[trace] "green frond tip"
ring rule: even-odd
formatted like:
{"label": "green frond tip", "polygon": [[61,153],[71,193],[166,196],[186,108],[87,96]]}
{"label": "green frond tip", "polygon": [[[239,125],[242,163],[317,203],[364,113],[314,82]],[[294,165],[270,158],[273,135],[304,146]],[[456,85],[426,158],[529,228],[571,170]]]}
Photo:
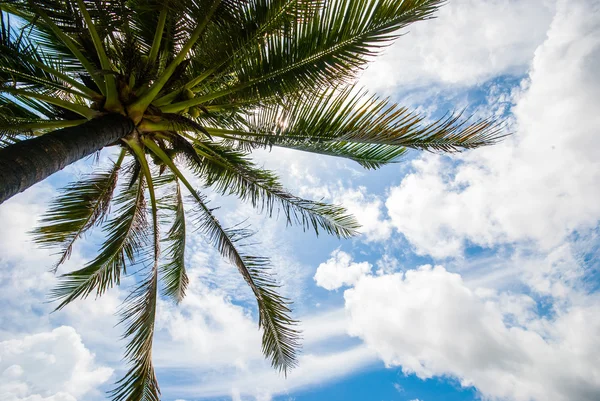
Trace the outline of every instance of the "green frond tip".
{"label": "green frond tip", "polygon": [[266,147],[279,146],[352,159],[369,168],[396,161],[409,148],[437,152],[454,152],[494,144],[503,138],[502,124],[492,119],[475,120],[463,117],[464,112],[451,113],[433,122],[428,122],[424,116],[389,101],[351,87],[340,90],[332,89],[317,95],[302,97],[284,104],[260,108],[248,117],[246,130],[208,129],[211,134],[232,141],[247,143],[252,147]]}
{"label": "green frond tip", "polygon": [[194,197],[198,204],[197,213],[199,217],[196,223],[202,233],[210,240],[223,256],[228,259],[238,270],[251,289],[255,296],[257,303],[259,318],[259,327],[263,329],[262,346],[264,355],[270,360],[273,367],[285,374],[297,364],[296,353],[300,345],[300,331],[296,329],[297,321],[291,318],[290,301],[276,293],[278,286],[269,271],[270,262],[268,258],[245,255],[237,250],[238,243],[246,239],[253,234],[250,230],[240,228],[224,229],[203,201],[204,200],[198,195]]}
{"label": "green frond tip", "polygon": [[151,271],[147,275],[142,282],[125,301],[122,307],[120,324],[127,324],[123,338],[130,339],[126,347],[125,357],[129,360],[130,368],[124,377],[117,381],[117,387],[109,392],[113,401],[127,401],[131,400],[160,401],[160,391],[152,361],[152,350],[157,301],[158,275],[156,264],[154,264]]}
{"label": "green frond tip", "polygon": [[163,208],[167,210],[172,224],[163,241],[167,246],[164,252],[164,262],[160,269],[161,271],[161,279],[164,284],[164,295],[171,298],[177,303],[183,300],[189,281],[186,271],[185,262],[185,251],[186,229],[185,214],[183,200],[180,186],[178,181],[173,176],[170,180],[174,181],[175,185],[175,190],[173,194],[168,195],[162,200]]}
{"label": "green frond tip", "polygon": [[67,186],[58,197],[54,199],[48,210],[41,219],[38,227],[32,231],[34,242],[43,247],[50,248],[61,247],[60,257],[53,269],[53,272],[70,257],[74,243],[78,239],[91,228],[101,223],[107,215],[116,185],[124,153],[123,151],[119,158],[108,171],[94,174]]}
{"label": "green frond tip", "polygon": [[303,151],[330,156],[346,158],[356,162],[366,169],[378,169],[387,164],[399,162],[407,152],[407,148],[393,145],[368,144],[349,142],[335,142],[337,141],[318,143],[312,143],[308,141],[297,143],[290,141],[287,143],[282,143],[277,146]]}
{"label": "green frond tip", "polygon": [[[242,153],[230,149],[211,142],[195,141],[195,148],[180,148],[183,153],[187,155],[188,165],[196,175],[218,191],[225,194],[238,196],[242,200],[248,201],[255,207],[271,216],[278,211],[282,212],[288,224],[293,225],[299,225],[305,230],[312,228],[318,236],[321,229],[328,234],[343,238],[348,238],[356,235],[359,226],[355,219],[342,207],[321,202],[303,199],[286,191],[280,183],[278,177],[272,172],[258,167]],[[196,154],[194,158],[192,151]]]}
{"label": "green frond tip", "polygon": [[61,302],[56,309],[60,309],[77,298],[85,298],[95,291],[97,296],[101,295],[112,286],[120,283],[121,274],[126,271],[127,261],[131,264],[135,263],[135,254],[148,243],[149,233],[149,228],[146,216],[143,178],[140,178],[132,188],[124,191],[116,198],[115,205],[117,209],[114,215],[104,226],[106,238],[97,256],[83,268],[60,276],[58,285],[51,293],[51,298]]}
{"label": "green frond tip", "polygon": [[260,258],[245,257],[245,263],[249,268],[250,274],[254,282],[259,284],[255,293],[259,304],[259,327],[263,328],[262,345],[263,354],[270,358],[272,367],[287,375],[287,372],[297,366],[297,352],[300,348],[300,331],[296,329],[298,322],[290,317],[292,312],[290,308],[291,302],[274,291],[277,286],[270,276],[264,271],[264,267],[253,267],[261,262]]}

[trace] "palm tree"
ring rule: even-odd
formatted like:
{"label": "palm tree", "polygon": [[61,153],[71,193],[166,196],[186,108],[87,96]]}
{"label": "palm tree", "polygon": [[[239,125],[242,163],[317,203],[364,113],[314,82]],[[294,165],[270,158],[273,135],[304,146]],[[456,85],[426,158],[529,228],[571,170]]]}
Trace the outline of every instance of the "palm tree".
{"label": "palm tree", "polygon": [[[99,296],[119,282],[127,267],[142,263],[144,272],[124,306],[122,319],[129,342],[125,353],[131,368],[111,392],[114,400],[159,400],[160,393],[151,358],[156,305],[159,292],[178,303],[183,299],[188,281],[185,266],[186,213],[194,214],[194,224],[227,260],[235,265],[256,296],[264,352],[276,369],[285,372],[295,365],[299,334],[290,315],[289,301],[277,294],[275,283],[266,270],[268,259],[242,253],[238,245],[251,234],[245,227],[224,228],[200,191],[187,178],[192,173],[206,186],[249,202],[269,216],[280,209],[288,223],[346,238],[355,234],[358,225],[341,207],[302,199],[285,191],[275,174],[255,165],[248,156],[254,149],[280,147],[352,159],[370,170],[396,161],[410,149],[451,152],[492,144],[501,137],[497,124],[489,119],[470,122],[455,113],[434,122],[355,86],[358,72],[410,23],[431,18],[443,0],[13,0],[0,2],[0,203],[75,161],[110,146],[121,150],[108,170],[94,173],[66,187],[50,206],[34,233],[36,243],[61,250],[55,269],[69,258],[74,243],[92,228],[102,226],[105,239],[96,257],[79,270],[61,275],[58,287],[51,293],[61,309],[79,297]],[[184,211],[184,192],[188,193],[196,209]]]}

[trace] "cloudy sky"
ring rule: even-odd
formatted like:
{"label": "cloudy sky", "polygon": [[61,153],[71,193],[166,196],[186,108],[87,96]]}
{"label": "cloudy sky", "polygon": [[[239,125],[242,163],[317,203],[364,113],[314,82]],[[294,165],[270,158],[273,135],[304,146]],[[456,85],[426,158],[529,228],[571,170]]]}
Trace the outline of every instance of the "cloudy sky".
{"label": "cloudy sky", "polygon": [[[300,153],[276,151],[257,154],[257,160],[280,173],[287,186],[302,196],[344,204],[363,225],[361,236],[344,242],[287,227],[284,221],[269,220],[234,199],[222,199],[221,217],[233,224],[247,218],[259,232],[260,248],[272,257],[284,294],[294,300],[295,315],[302,320],[303,346],[299,367],[285,379],[271,370],[261,355],[257,320],[250,293],[233,268],[221,261],[201,237],[190,235],[188,250],[191,283],[187,298],[179,307],[161,302],[154,355],[164,400],[310,400],[455,401],[478,400],[537,401],[600,400],[600,157],[600,0],[450,0],[435,20],[417,24],[369,68],[361,78],[365,87],[434,116],[466,107],[475,115],[503,117],[512,136],[496,146],[451,156],[413,153],[402,163],[369,173],[351,162]],[[90,170],[89,161],[76,164],[0,206],[0,399],[4,401],[64,401],[105,399],[105,392],[123,373],[121,332],[115,314],[133,279],[98,300],[85,300],[53,314],[45,296],[55,283],[49,251],[34,248],[27,234],[59,186]],[[94,253],[96,241],[93,236],[75,250],[65,270],[78,267]]]}

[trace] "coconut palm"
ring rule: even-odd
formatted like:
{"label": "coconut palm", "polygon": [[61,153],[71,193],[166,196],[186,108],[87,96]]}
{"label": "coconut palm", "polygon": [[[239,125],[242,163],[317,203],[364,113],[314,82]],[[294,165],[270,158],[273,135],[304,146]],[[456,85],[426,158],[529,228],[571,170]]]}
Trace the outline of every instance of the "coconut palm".
{"label": "coconut palm", "polygon": [[[72,163],[109,146],[119,150],[107,171],[97,171],[66,187],[52,203],[33,234],[37,244],[60,249],[56,269],[69,258],[75,242],[94,227],[102,226],[103,242],[96,257],[80,269],[62,275],[52,296],[60,309],[76,299],[101,294],[119,283],[128,266],[143,265],[136,287],[125,302],[122,312],[130,369],[111,392],[114,400],[158,400],[160,395],[151,356],[157,299],[160,295],[180,303],[188,285],[185,264],[186,213],[194,216],[192,223],[242,275],[256,297],[264,353],[276,369],[285,372],[295,365],[299,334],[290,313],[290,301],[278,295],[276,285],[267,271],[268,259],[243,253],[240,246],[251,233],[246,227],[225,228],[191,177],[221,194],[237,196],[270,216],[280,210],[288,223],[345,238],[355,235],[358,225],[341,207],[299,198],[285,190],[274,173],[258,166],[248,157],[254,149],[280,147],[351,159],[370,170],[397,161],[410,149],[451,152],[492,144],[500,138],[498,126],[491,120],[468,121],[456,113],[434,121],[355,86],[358,72],[410,23],[431,18],[443,0],[0,0],[0,203]],[[195,208],[183,208],[186,193]]]}

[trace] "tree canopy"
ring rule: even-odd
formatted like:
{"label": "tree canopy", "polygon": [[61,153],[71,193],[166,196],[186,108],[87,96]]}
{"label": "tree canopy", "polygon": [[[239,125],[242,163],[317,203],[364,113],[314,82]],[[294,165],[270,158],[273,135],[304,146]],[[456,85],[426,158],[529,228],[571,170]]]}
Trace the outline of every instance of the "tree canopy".
{"label": "tree canopy", "polygon": [[[131,367],[111,393],[114,400],[159,400],[160,393],[152,362],[152,345],[158,296],[181,302],[187,286],[185,237],[190,230],[199,230],[216,249],[238,269],[256,297],[264,353],[275,368],[285,373],[295,365],[300,336],[287,299],[277,294],[277,286],[268,269],[269,258],[247,254],[239,247],[252,233],[247,227],[223,227],[200,189],[194,186],[188,175],[223,195],[234,195],[270,216],[281,211],[287,223],[346,239],[356,233],[359,225],[342,207],[303,199],[285,190],[275,173],[260,167],[249,156],[254,149],[281,147],[351,159],[370,170],[398,161],[410,149],[451,152],[493,144],[503,135],[496,121],[467,119],[457,112],[435,121],[356,86],[360,71],[412,23],[432,18],[444,1],[431,0],[0,0],[0,147],[4,148],[63,129],[78,127],[84,132],[90,121],[99,121],[112,115],[121,115],[135,127],[113,144],[121,151],[106,171],[97,171],[67,186],[53,202],[33,234],[38,245],[59,249],[55,270],[70,257],[74,243],[93,228],[101,227],[105,238],[96,256],[82,268],[62,275],[52,297],[61,309],[76,299],[101,295],[117,284],[131,266],[143,265],[137,285],[120,311],[128,344],[124,353]],[[184,208],[186,193],[194,209]],[[191,229],[185,217],[192,214]]]}

